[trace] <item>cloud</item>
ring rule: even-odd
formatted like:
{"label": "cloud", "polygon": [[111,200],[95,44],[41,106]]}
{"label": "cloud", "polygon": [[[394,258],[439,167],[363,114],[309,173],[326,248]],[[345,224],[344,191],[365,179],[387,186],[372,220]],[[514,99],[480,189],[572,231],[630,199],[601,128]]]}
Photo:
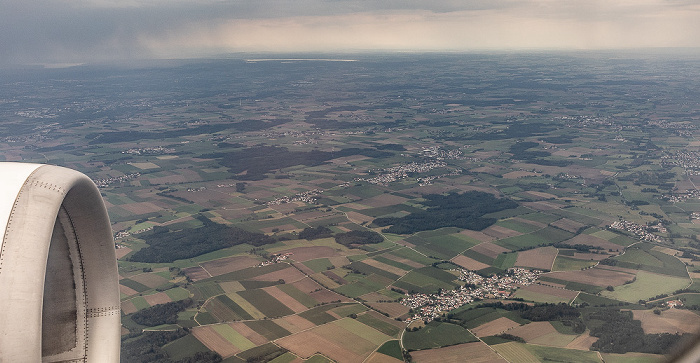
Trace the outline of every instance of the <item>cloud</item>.
{"label": "cloud", "polygon": [[195,57],[238,51],[460,50],[491,49],[657,47],[700,47],[700,6],[691,0],[437,0],[433,1],[413,0],[195,0],[0,0],[0,24],[4,25],[0,37],[0,63],[97,61],[157,57]]}

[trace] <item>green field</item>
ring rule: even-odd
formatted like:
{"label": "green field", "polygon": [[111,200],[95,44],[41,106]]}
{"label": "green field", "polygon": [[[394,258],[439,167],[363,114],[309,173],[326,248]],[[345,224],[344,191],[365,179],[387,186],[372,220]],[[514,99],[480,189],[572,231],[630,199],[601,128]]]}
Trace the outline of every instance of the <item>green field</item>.
{"label": "green field", "polygon": [[199,352],[206,352],[210,351],[209,349],[192,335],[187,335],[163,346],[163,350],[168,354],[168,357],[174,360],[180,360],[191,356]]}
{"label": "green field", "polygon": [[394,358],[401,360],[403,360],[403,356],[399,340],[391,340],[386,342],[376,350],[378,352]]}
{"label": "green field", "polygon": [[245,324],[259,334],[263,336],[269,340],[274,340],[291,334],[290,332],[270,320],[255,320],[245,322]]}
{"label": "green field", "polygon": [[557,256],[554,262],[553,266],[552,271],[562,271],[581,270],[594,265],[598,262],[590,260],[585,260],[570,258],[562,256]]}
{"label": "green field", "polygon": [[376,317],[366,313],[357,316],[357,320],[385,334],[390,336],[394,336],[400,332],[401,328],[384,321]]}
{"label": "green field", "polygon": [[417,350],[428,349],[457,344],[477,341],[478,339],[472,335],[469,331],[455,324],[436,322],[434,321],[429,323],[424,327],[417,331],[404,333],[403,338],[403,344],[406,349],[411,350]]}
{"label": "green field", "polygon": [[624,301],[637,303],[640,299],[644,300],[660,294],[668,294],[679,289],[683,289],[690,283],[690,279],[686,278],[661,275],[644,271],[639,271],[634,282],[616,287],[614,291],[610,291],[604,290],[600,292],[602,296]]}
{"label": "green field", "polygon": [[216,324],[211,327],[220,335],[239,349],[246,350],[255,347],[256,345],[235,330],[227,324]]}
{"label": "green field", "polygon": [[588,363],[600,363],[596,352],[577,350],[542,346],[538,345],[526,344],[525,348],[541,361],[546,362],[565,362]]}
{"label": "green field", "polygon": [[289,284],[281,284],[276,287],[293,298],[307,307],[310,308],[319,303],[310,296],[300,290],[293,285]]}
{"label": "green field", "polygon": [[238,292],[239,295],[246,300],[257,309],[268,317],[276,317],[288,315],[295,313],[289,308],[263,290],[257,289],[255,290],[246,290]]}
{"label": "green field", "polygon": [[323,258],[319,259],[311,260],[304,262],[304,266],[305,265],[315,272],[321,272],[334,267],[332,263],[326,258]]}

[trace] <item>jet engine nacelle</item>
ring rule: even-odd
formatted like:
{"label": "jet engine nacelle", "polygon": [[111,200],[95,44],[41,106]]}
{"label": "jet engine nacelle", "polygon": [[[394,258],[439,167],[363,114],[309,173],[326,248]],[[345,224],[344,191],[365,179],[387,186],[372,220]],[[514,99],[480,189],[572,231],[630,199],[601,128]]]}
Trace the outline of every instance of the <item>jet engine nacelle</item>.
{"label": "jet engine nacelle", "polygon": [[60,167],[47,165],[0,162],[0,292],[0,362],[119,362],[120,336],[120,303],[114,242],[107,212],[98,189],[88,177],[76,171]]}

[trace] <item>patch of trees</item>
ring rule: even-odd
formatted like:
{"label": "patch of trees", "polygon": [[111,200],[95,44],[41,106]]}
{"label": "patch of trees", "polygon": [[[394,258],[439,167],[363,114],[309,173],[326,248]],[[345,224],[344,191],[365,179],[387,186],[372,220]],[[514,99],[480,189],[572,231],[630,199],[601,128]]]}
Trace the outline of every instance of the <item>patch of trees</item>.
{"label": "patch of trees", "polygon": [[284,147],[259,145],[250,148],[224,153],[217,153],[204,156],[220,159],[220,164],[228,168],[231,173],[240,174],[237,178],[243,180],[264,180],[265,174],[273,170],[299,165],[314,166],[320,165],[329,160],[340,157],[356,155],[362,155],[375,158],[385,157],[393,155],[393,153],[371,149],[350,148],[331,152],[317,150],[305,151],[291,151]]}
{"label": "patch of trees", "polygon": [[146,332],[139,334],[136,338],[123,341],[121,347],[121,354],[120,361],[123,363],[167,363],[173,362],[178,363],[217,363],[222,361],[222,357],[213,352],[197,352],[190,356],[177,361],[168,358],[167,353],[161,348],[167,344],[188,334],[184,329],[178,329],[173,331],[158,331]]}
{"label": "patch of trees", "polygon": [[351,231],[344,233],[336,234],[334,237],[337,243],[346,246],[354,245],[375,244],[383,242],[384,238],[378,233],[373,231],[361,230],[359,231]]}
{"label": "patch of trees", "polygon": [[553,127],[539,123],[515,123],[509,125],[507,129],[496,132],[491,132],[479,133],[473,136],[472,139],[477,140],[498,140],[514,138],[524,138],[543,134],[553,130]]}
{"label": "patch of trees", "polygon": [[376,148],[378,150],[385,150],[400,151],[404,151],[406,150],[404,146],[400,144],[380,144],[382,145],[377,145]]}
{"label": "patch of trees", "polygon": [[232,127],[229,125],[220,124],[218,125],[203,125],[195,127],[175,130],[154,132],[134,131],[120,131],[100,133],[91,133],[85,136],[86,139],[93,139],[88,143],[92,144],[101,143],[109,143],[130,142],[140,140],[145,140],[156,139],[160,140],[170,138],[174,138],[193,135],[208,134],[212,134],[226,129]]}
{"label": "patch of trees", "polygon": [[157,305],[138,311],[131,316],[131,319],[138,324],[148,326],[156,326],[164,324],[173,324],[177,323],[178,313],[186,309],[193,304],[193,300],[188,298],[184,300],[165,303]]}
{"label": "patch of trees", "polygon": [[149,233],[145,233],[141,235],[148,246],[134,253],[128,260],[135,262],[168,263],[180,259],[190,258],[224,248],[246,243],[256,246],[260,246],[276,242],[274,238],[261,233],[251,232],[235,227],[216,223],[201,215],[196,216],[204,225],[198,228],[171,231],[166,227],[155,228]]}
{"label": "patch of trees", "polygon": [[536,142],[519,142],[510,146],[509,153],[513,154],[515,158],[522,160],[534,160],[542,157],[546,157],[551,155],[551,153],[544,151],[529,151],[527,150],[538,146],[540,144]]}
{"label": "patch of trees", "polygon": [[504,339],[505,339],[522,343],[526,343],[526,341],[521,337],[510,334],[504,333],[496,335],[496,337]]}
{"label": "patch of trees", "polygon": [[593,350],[598,350],[605,353],[617,353],[636,352],[658,354],[666,354],[670,352],[671,347],[681,339],[682,335],[665,333],[661,334],[645,334],[641,326],[641,322],[633,319],[632,313],[628,311],[623,311],[608,309],[602,309],[590,315],[588,319],[593,319],[603,321],[602,324],[591,329],[590,335],[599,338],[592,346]]}
{"label": "patch of trees", "polygon": [[241,131],[257,131],[266,129],[286,123],[291,122],[293,119],[280,118],[282,119],[268,120],[253,120],[251,119],[245,120],[231,124],[234,129]]}
{"label": "patch of trees", "polygon": [[376,218],[373,222],[380,226],[391,226],[383,230],[388,233],[409,234],[426,230],[432,230],[444,227],[455,227],[474,230],[482,230],[495,223],[497,219],[483,217],[485,214],[518,207],[516,202],[503,198],[498,198],[489,193],[474,191],[469,191],[461,194],[450,193],[446,195],[432,194],[423,196],[427,200],[421,203],[429,208],[425,211],[418,211],[403,217]]}
{"label": "patch of trees", "polygon": [[558,304],[539,304],[523,310],[521,316],[526,319],[533,321],[545,321],[568,320],[579,317],[580,313],[577,308],[563,303]]}
{"label": "patch of trees", "polygon": [[560,243],[556,243],[552,246],[559,248],[567,248],[574,249],[579,252],[588,252],[597,253],[601,250],[603,250],[603,248],[598,246],[593,246],[582,244],[577,244],[569,245],[558,242]]}
{"label": "patch of trees", "polygon": [[313,240],[323,238],[327,238],[332,236],[332,231],[327,227],[323,226],[315,227],[308,227],[301,231],[298,236],[300,239]]}
{"label": "patch of trees", "polygon": [[540,139],[544,142],[555,144],[568,144],[573,142],[574,136],[562,135],[560,136],[555,136],[547,137]]}

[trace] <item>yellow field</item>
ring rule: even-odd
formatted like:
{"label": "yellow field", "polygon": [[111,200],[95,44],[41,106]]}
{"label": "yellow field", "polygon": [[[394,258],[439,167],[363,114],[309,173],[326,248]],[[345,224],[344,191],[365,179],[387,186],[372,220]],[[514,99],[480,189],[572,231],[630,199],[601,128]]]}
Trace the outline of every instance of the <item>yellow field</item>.
{"label": "yellow field", "polygon": [[499,344],[492,346],[500,355],[510,362],[525,363],[539,363],[540,361],[531,353],[520,344],[515,342],[509,342],[507,343]]}

